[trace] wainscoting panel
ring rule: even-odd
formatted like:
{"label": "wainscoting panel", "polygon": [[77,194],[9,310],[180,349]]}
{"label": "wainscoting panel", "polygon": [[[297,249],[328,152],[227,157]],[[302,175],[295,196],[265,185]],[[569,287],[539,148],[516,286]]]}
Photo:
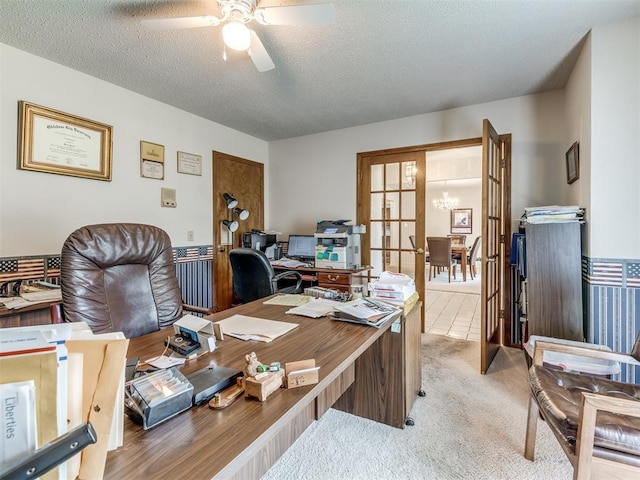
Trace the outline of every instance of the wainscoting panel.
{"label": "wainscoting panel", "polygon": [[[213,287],[212,270],[213,246],[209,246],[181,247],[173,248],[173,255],[176,266],[176,273],[181,290],[183,301],[188,304],[200,307],[213,308]],[[27,283],[42,280],[59,285],[60,265],[60,255],[42,255],[40,256],[10,257],[0,258],[0,284],[7,282],[12,282],[20,279]]]}
{"label": "wainscoting panel", "polygon": [[[583,256],[582,262],[583,270],[584,295],[583,304],[585,313],[587,340],[594,343],[606,345],[619,352],[630,352],[640,329],[640,260],[592,259]],[[640,367],[624,366],[620,378],[626,381],[640,383]]]}

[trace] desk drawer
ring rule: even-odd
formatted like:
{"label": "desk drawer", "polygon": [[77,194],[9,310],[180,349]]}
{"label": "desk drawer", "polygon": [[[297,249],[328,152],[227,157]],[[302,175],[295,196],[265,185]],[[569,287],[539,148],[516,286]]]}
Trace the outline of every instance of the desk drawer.
{"label": "desk drawer", "polygon": [[340,285],[346,286],[350,286],[351,282],[351,274],[322,272],[318,272],[318,281],[320,285],[324,285],[331,289],[331,285],[339,286]]}

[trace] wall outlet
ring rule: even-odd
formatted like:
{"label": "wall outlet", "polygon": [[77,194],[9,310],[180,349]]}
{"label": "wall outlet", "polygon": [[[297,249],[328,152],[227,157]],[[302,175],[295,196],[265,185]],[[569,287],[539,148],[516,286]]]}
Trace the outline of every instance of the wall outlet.
{"label": "wall outlet", "polygon": [[187,232],[187,241],[194,241],[194,231],[190,231],[192,230],[188,231]]}

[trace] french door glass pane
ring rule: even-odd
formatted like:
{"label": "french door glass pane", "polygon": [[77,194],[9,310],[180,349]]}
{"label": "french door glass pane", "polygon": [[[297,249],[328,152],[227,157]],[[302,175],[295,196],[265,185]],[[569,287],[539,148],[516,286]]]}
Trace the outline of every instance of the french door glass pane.
{"label": "french door glass pane", "polygon": [[394,222],[387,222],[386,232],[386,241],[385,248],[399,249],[399,222],[392,221]]}
{"label": "french door glass pane", "polygon": [[385,165],[386,169],[385,190],[399,190],[400,186],[399,182],[400,178],[399,172],[400,168],[400,163],[389,163]]}
{"label": "french door glass pane", "polygon": [[400,223],[400,229],[401,249],[414,249],[410,241],[410,235],[415,235],[415,221],[404,221]]}
{"label": "french door glass pane", "polygon": [[402,192],[401,197],[401,219],[415,219],[415,191],[411,191],[407,192]]}
{"label": "french door glass pane", "polygon": [[385,219],[399,219],[400,210],[399,199],[399,192],[386,192],[386,210]]}
{"label": "french door glass pane", "polygon": [[380,191],[384,189],[384,165],[378,164],[380,165],[371,165],[371,191]]}
{"label": "french door glass pane", "polygon": [[372,249],[370,253],[371,263],[372,268],[370,273],[375,277],[379,276],[383,270],[382,251],[380,250],[374,250]]}
{"label": "french door glass pane", "polygon": [[400,252],[401,264],[401,268],[400,272],[410,276],[410,277],[415,278],[415,254],[412,252]]}
{"label": "french door glass pane", "polygon": [[384,235],[383,222],[379,221],[370,221],[370,248],[383,248],[383,239]]}
{"label": "french door glass pane", "polygon": [[384,213],[384,193],[371,193],[371,207],[370,218],[373,220],[382,220]]}
{"label": "french door glass pane", "polygon": [[402,187],[403,190],[415,190],[416,176],[417,172],[416,168],[416,164],[415,160],[410,162],[403,162],[401,165]]}

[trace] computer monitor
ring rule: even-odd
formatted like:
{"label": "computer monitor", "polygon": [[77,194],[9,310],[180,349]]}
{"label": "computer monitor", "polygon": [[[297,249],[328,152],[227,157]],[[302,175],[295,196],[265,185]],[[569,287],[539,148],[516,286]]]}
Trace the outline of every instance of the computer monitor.
{"label": "computer monitor", "polygon": [[292,258],[296,257],[299,258],[304,258],[313,259],[315,256],[316,238],[312,235],[289,235],[287,257]]}

